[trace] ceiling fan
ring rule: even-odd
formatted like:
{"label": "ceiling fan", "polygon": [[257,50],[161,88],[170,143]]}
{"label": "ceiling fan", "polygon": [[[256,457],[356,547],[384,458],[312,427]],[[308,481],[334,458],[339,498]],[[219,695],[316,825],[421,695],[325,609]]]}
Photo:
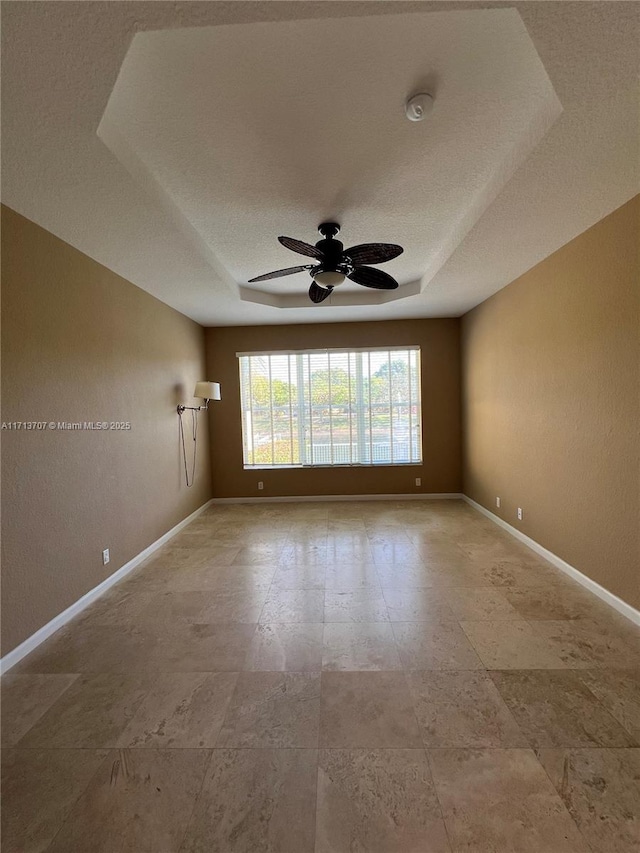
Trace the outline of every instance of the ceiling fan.
{"label": "ceiling fan", "polygon": [[315,246],[286,236],[278,237],[279,242],[290,250],[315,259],[318,263],[282,269],[249,279],[250,283],[263,281],[308,270],[312,279],[308,294],[312,302],[319,303],[330,296],[334,288],[343,283],[346,278],[366,287],[382,290],[392,290],[398,288],[398,282],[386,272],[371,268],[368,264],[379,264],[393,259],[403,253],[403,248],[397,244],[381,243],[359,244],[344,250],[342,242],[334,238],[340,232],[340,226],[332,222],[321,223],[318,229],[323,238]]}

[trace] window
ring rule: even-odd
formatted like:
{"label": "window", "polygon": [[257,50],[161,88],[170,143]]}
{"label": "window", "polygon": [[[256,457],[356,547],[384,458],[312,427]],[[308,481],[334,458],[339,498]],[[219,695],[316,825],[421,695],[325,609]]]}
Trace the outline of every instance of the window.
{"label": "window", "polygon": [[421,438],[420,347],[406,347],[396,349],[299,351],[295,352],[239,353],[244,461],[244,467],[367,465],[417,464],[422,461]]}

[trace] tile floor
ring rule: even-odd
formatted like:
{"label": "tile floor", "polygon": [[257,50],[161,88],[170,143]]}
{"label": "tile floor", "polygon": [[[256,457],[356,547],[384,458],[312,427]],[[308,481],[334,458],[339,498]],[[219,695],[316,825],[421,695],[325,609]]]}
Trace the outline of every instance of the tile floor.
{"label": "tile floor", "polygon": [[640,850],[640,630],[460,501],[221,505],[209,509],[145,564],[7,674],[2,681],[2,853],[196,853],[629,853]]}

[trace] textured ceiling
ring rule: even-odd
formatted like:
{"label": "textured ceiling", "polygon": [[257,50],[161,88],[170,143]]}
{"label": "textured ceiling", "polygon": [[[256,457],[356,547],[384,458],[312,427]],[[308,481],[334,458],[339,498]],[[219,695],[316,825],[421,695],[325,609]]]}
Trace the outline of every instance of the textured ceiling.
{"label": "textured ceiling", "polygon": [[[169,304],[207,325],[306,322],[458,315],[486,298],[638,192],[638,88],[640,16],[637,4],[523,3],[499,9],[480,3],[135,3],[13,2],[3,6],[3,202]],[[394,298],[351,285],[318,307],[308,303],[304,274],[250,289],[246,279],[268,270],[306,262],[280,247],[274,238],[282,232],[315,243],[317,222],[334,217],[342,223],[344,244],[387,240],[405,245],[405,254],[384,267],[402,283]],[[436,107],[425,123],[411,124],[402,116],[404,97],[425,86],[436,93]]]}
{"label": "textured ceiling", "polygon": [[[198,234],[205,258],[213,260],[233,289],[259,273],[300,263],[274,239],[280,232],[316,242],[318,223],[325,220],[341,222],[346,245],[385,240],[401,243],[406,251],[391,267],[402,288],[392,296],[414,295],[414,281],[424,289],[522,161],[529,155],[561,113],[561,107],[518,13],[513,10],[474,10],[379,17],[208,27],[138,34],[133,41],[97,133],[103,140],[151,194],[162,198],[186,234]],[[309,273],[244,288],[242,295],[287,307],[301,295],[306,305]],[[426,86],[436,97],[435,109],[423,123],[410,122],[404,115],[405,97]],[[380,299],[377,292],[350,283],[330,297],[333,308],[355,290],[361,303]]]}

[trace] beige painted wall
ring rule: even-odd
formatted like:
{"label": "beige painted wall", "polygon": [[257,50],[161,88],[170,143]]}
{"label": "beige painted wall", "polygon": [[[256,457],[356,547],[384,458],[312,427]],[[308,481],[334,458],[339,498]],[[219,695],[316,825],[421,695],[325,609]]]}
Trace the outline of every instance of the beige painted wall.
{"label": "beige painted wall", "polygon": [[[464,492],[637,609],[640,605],[640,408],[640,275],[638,254],[640,243],[640,197],[635,198],[463,317],[463,352]],[[517,506],[524,508],[524,521],[517,522]],[[502,498],[502,509],[495,508],[495,496]]]}
{"label": "beige painted wall", "polygon": [[[209,328],[206,335],[208,376],[222,384],[222,401],[213,405],[209,418],[214,495],[218,497],[263,496],[459,492],[461,487],[461,458],[459,323],[457,319],[435,319],[355,323]],[[243,470],[239,375],[237,352],[334,347],[376,347],[420,344],[422,352],[423,464],[415,466],[252,470]],[[264,492],[257,492],[257,480],[264,481]],[[421,487],[415,487],[415,477],[423,479]]]}
{"label": "beige painted wall", "polygon": [[[2,653],[8,652],[210,498],[210,473],[206,419],[202,417],[198,467],[194,488],[186,489],[179,453],[176,406],[179,398],[189,403],[195,381],[205,377],[203,328],[9,209],[2,208],[2,421],[131,421],[131,432],[2,431]],[[111,564],[102,566],[101,551],[110,547]]]}

